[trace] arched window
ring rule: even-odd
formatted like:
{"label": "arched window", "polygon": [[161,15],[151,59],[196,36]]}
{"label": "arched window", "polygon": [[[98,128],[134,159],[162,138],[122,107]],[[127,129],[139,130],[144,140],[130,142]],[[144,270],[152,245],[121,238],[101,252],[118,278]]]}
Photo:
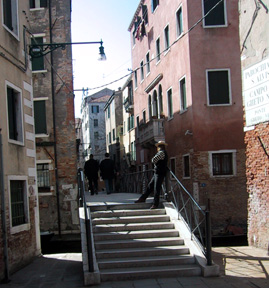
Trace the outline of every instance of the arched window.
{"label": "arched window", "polygon": [[158,90],[159,94],[158,92],[158,98],[159,102],[158,100],[159,104],[158,102],[159,106],[159,111],[160,115],[164,115],[163,110],[163,100],[162,91],[162,87],[163,86],[159,85],[159,90],[158,88],[159,92]]}
{"label": "arched window", "polygon": [[152,118],[152,106],[151,99],[151,95],[149,95],[148,98],[148,106],[149,120]]}
{"label": "arched window", "polygon": [[157,92],[158,91],[154,90],[153,95],[153,108],[152,106],[153,110],[152,108],[153,112],[152,110],[153,114],[152,112],[153,116],[159,117],[158,116],[158,105]]}

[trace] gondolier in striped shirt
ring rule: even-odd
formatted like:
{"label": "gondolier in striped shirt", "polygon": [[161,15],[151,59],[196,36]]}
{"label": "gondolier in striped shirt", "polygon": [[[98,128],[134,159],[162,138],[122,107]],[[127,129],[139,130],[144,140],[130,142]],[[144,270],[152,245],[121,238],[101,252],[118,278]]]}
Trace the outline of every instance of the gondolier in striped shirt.
{"label": "gondolier in striped shirt", "polygon": [[153,204],[150,209],[157,209],[159,205],[159,200],[160,196],[161,186],[166,174],[168,157],[165,148],[168,144],[163,141],[160,141],[154,145],[157,147],[157,152],[153,158],[152,157],[152,162],[154,166],[154,174],[152,178],[147,187],[147,189],[135,203],[140,203],[145,202],[148,197],[153,190],[154,192],[154,199]]}

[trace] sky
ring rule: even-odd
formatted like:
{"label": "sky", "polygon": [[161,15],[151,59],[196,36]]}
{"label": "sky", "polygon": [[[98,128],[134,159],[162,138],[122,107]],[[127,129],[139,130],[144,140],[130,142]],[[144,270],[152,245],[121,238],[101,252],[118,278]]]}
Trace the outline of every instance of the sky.
{"label": "sky", "polygon": [[[98,61],[100,44],[82,44],[72,45],[73,70],[74,82],[74,90],[88,89],[86,96],[93,94],[105,88],[116,90],[124,84],[127,79],[127,77],[119,81],[114,82],[124,76],[131,72],[127,70],[132,68],[131,63],[131,40],[128,28],[139,4],[140,0],[72,0],[72,21],[71,25],[72,33],[72,43],[77,42],[88,42],[103,41],[104,50],[107,58],[107,61]],[[74,91],[75,95],[75,117],[80,117],[80,109],[83,93],[82,91]],[[93,89],[105,85],[107,86],[101,88]],[[113,82],[115,83],[108,85],[105,84]]]}

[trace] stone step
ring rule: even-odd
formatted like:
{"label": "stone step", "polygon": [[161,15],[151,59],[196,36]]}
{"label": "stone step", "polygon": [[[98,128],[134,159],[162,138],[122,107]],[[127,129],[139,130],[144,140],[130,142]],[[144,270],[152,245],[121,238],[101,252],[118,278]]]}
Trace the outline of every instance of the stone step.
{"label": "stone step", "polygon": [[95,233],[94,235],[94,239],[95,241],[110,240],[122,240],[131,239],[148,238],[173,237],[177,237],[179,236],[179,232],[177,230],[173,229],[161,229],[160,230],[156,230],[128,231],[122,231],[106,233]]}
{"label": "stone step", "polygon": [[109,250],[109,249],[100,250],[96,251],[96,256],[97,260],[101,259],[120,258],[141,257],[165,256],[172,255],[178,255],[189,254],[189,248],[185,246],[181,245],[177,246],[167,246],[159,247],[139,248],[117,249],[113,249]]}
{"label": "stone step", "polygon": [[163,222],[169,222],[170,218],[169,216],[165,215],[152,215],[146,216],[142,215],[144,216],[132,216],[120,217],[100,218],[96,218],[92,220],[92,224],[94,225],[111,224],[116,224],[123,223],[121,224],[138,223],[144,223]]}
{"label": "stone step", "polygon": [[147,224],[141,223],[121,224],[117,224],[111,225],[107,224],[101,225],[94,225],[93,227],[93,231],[94,233],[123,231],[130,231],[147,230],[166,229],[170,229],[174,228],[174,224],[170,222],[157,222],[155,223],[145,223]]}
{"label": "stone step", "polygon": [[131,280],[151,278],[174,277],[180,277],[184,276],[185,277],[196,276],[201,275],[201,268],[196,265],[184,265],[180,266],[174,265],[176,266],[167,266],[147,267],[147,269],[144,267],[139,267],[127,268],[110,269],[102,270],[100,274],[101,278],[101,281],[112,281]]}
{"label": "stone step", "polygon": [[134,239],[136,240],[130,239],[126,240],[110,241],[101,241],[95,242],[95,247],[96,251],[102,250],[105,249],[116,249],[135,248],[163,246],[184,245],[184,240],[178,237],[171,237],[167,238],[150,238],[144,239],[146,238],[140,239]]}
{"label": "stone step", "polygon": [[146,209],[148,210],[142,209],[138,209],[136,210],[115,210],[99,211],[93,212],[91,213],[91,217],[92,219],[99,218],[119,217],[130,216],[134,216],[145,215],[143,216],[150,215],[166,215],[165,209],[152,209],[154,210]]}
{"label": "stone step", "polygon": [[116,259],[101,259],[98,261],[98,265],[100,270],[105,269],[124,268],[129,267],[127,268],[136,267],[145,267],[160,266],[179,265],[194,264],[195,260],[193,256],[191,255],[171,255],[169,256],[160,256],[144,257],[140,257]]}

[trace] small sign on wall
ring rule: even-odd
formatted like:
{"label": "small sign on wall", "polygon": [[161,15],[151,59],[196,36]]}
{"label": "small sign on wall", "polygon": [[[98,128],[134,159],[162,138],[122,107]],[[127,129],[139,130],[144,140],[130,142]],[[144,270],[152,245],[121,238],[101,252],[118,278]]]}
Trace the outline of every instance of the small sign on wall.
{"label": "small sign on wall", "polygon": [[269,121],[269,58],[268,58],[244,70],[243,71],[243,97],[245,109],[246,126],[250,126],[267,121]]}

